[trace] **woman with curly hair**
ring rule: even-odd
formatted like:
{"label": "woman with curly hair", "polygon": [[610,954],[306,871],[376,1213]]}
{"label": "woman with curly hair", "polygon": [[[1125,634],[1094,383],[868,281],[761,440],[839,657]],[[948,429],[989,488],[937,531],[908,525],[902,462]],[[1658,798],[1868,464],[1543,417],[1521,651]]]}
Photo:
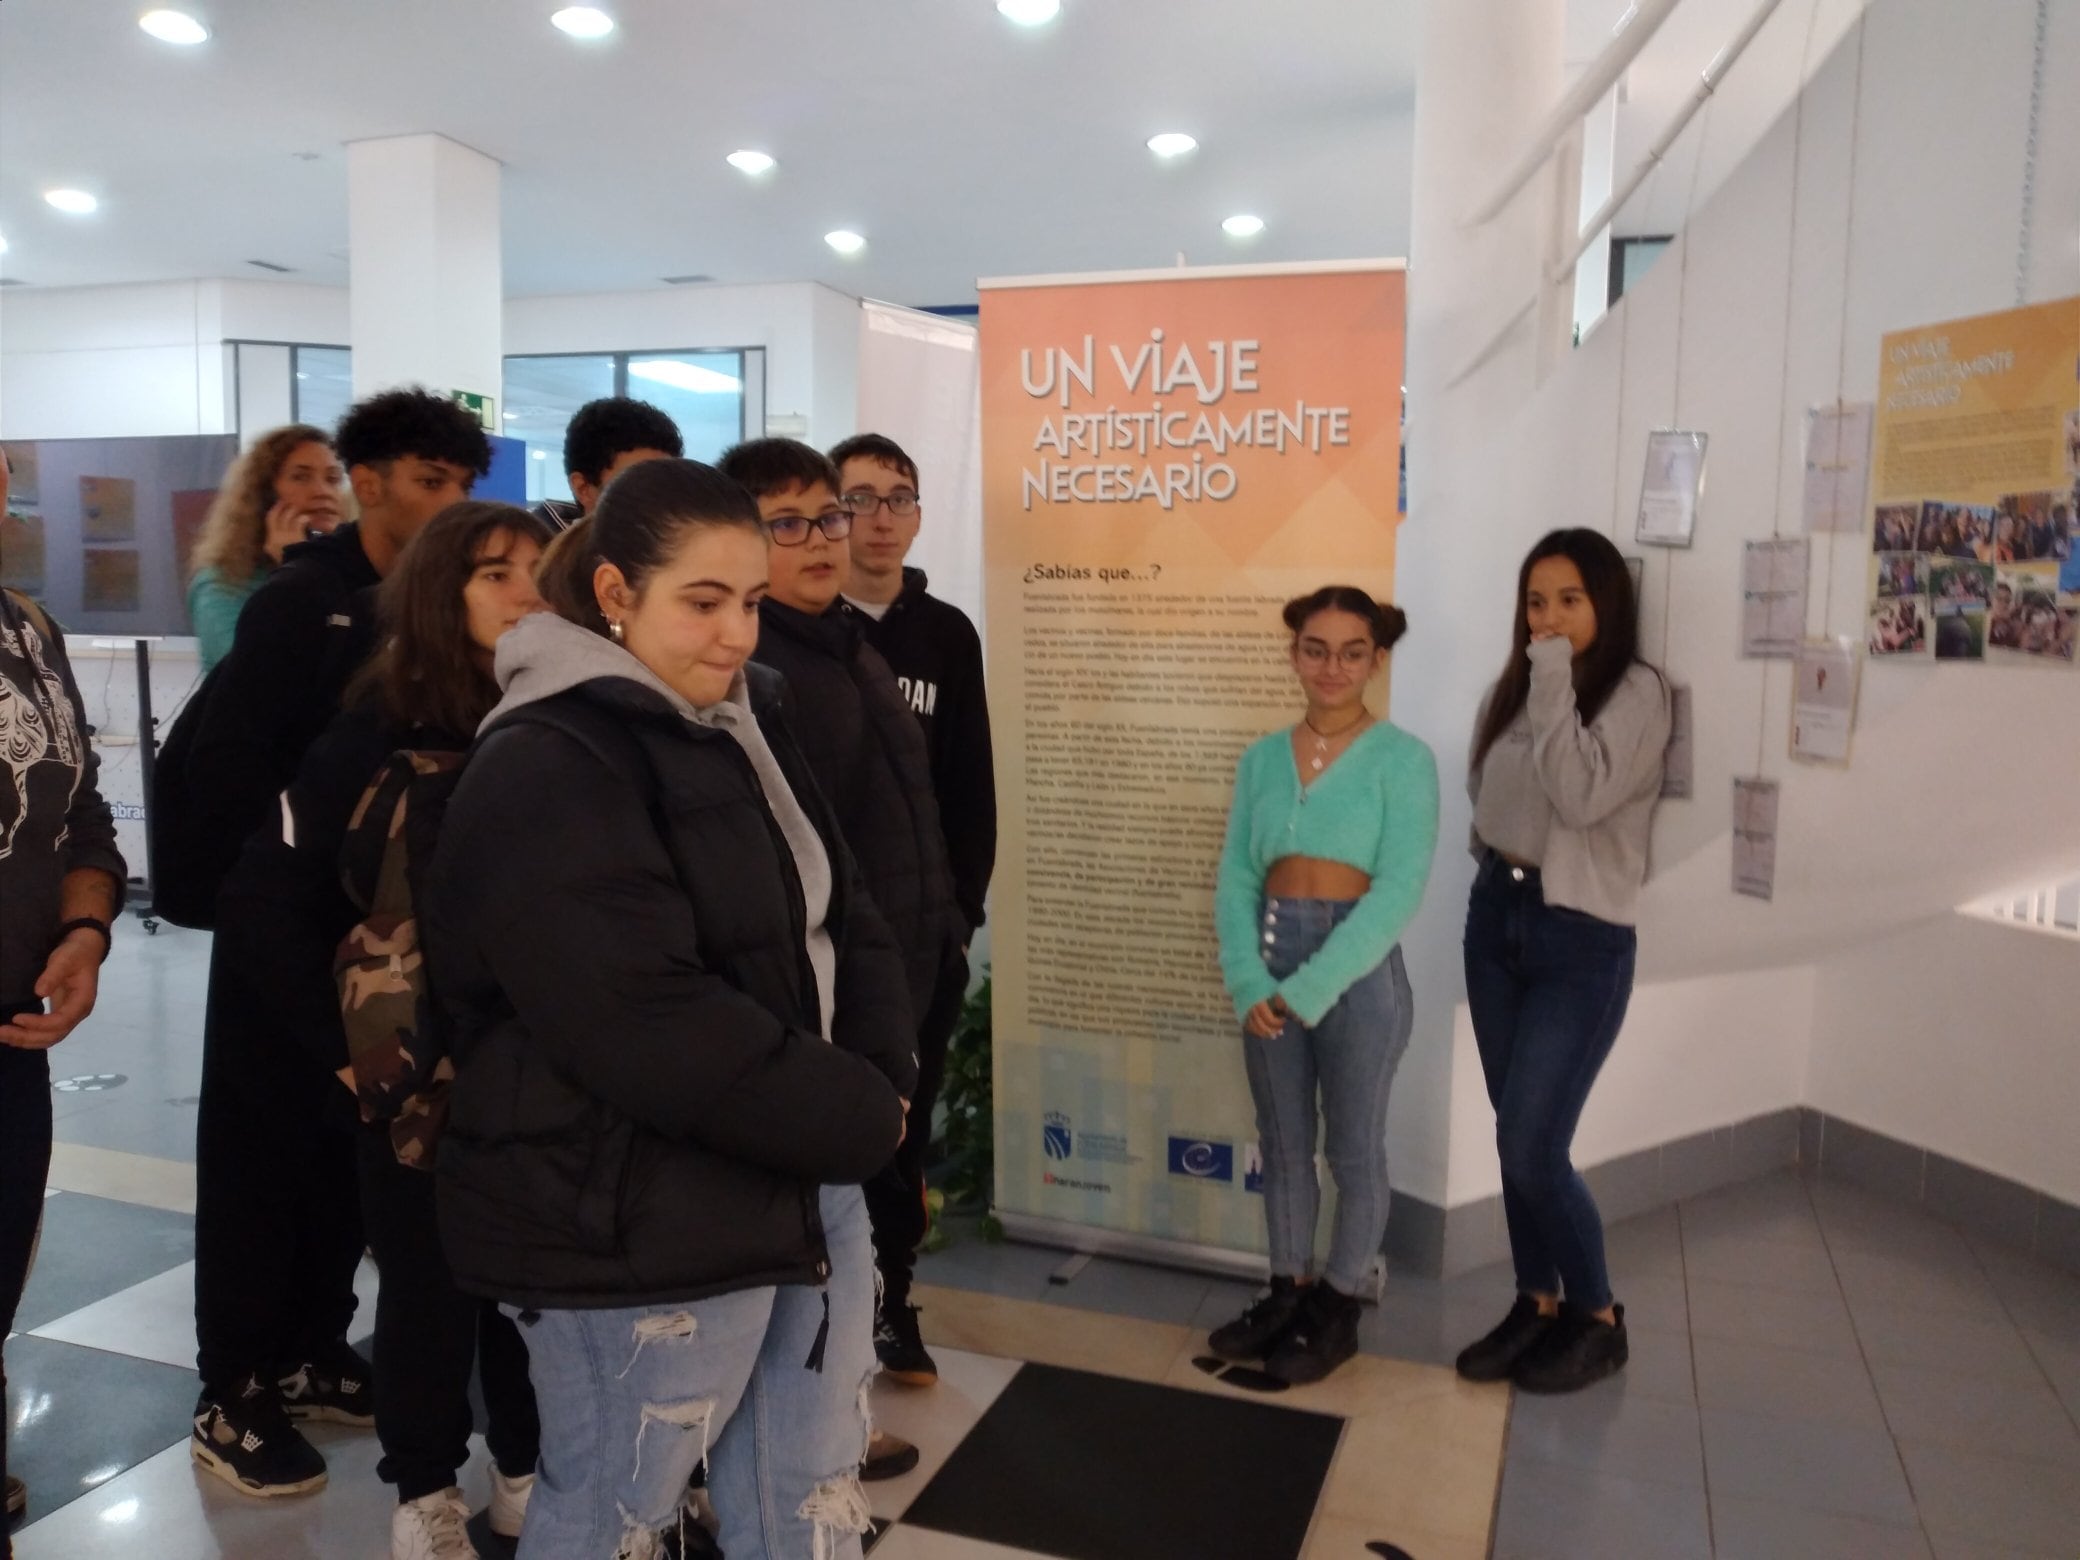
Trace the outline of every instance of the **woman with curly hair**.
{"label": "woman with curly hair", "polygon": [[228,653],[245,602],[281,561],[284,550],[314,532],[330,532],[344,517],[345,474],[327,433],[311,425],[293,424],[263,433],[229,469],[196,544],[187,596],[188,616],[199,642],[205,673]]}

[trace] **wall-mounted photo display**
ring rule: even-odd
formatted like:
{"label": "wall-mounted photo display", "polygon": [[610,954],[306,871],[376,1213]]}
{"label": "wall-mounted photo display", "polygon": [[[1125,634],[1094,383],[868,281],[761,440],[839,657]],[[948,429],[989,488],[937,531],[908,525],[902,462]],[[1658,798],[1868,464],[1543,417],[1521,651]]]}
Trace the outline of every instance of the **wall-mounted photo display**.
{"label": "wall-mounted photo display", "polygon": [[82,541],[91,544],[135,541],[136,537],[137,509],[135,481],[128,478],[103,476],[82,476],[79,480]]}
{"label": "wall-mounted photo display", "polygon": [[1874,460],[1866,651],[1873,659],[1920,655],[1946,662],[2073,667],[2080,602],[2080,390],[2080,298],[1890,334],[1884,338]]}

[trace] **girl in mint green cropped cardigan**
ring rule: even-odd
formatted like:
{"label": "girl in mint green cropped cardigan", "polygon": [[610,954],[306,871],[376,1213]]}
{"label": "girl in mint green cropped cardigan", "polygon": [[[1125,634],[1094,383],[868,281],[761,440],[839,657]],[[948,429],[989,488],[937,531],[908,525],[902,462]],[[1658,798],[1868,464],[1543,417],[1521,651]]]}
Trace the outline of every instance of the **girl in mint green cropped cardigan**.
{"label": "girl in mint green cropped cardigan", "polygon": [[[1286,606],[1293,664],[1308,704],[1302,721],[1254,742],[1240,761],[1216,892],[1216,918],[1224,980],[1244,1027],[1245,1057],[1257,1114],[1272,1276],[1269,1291],[1211,1336],[1210,1345],[1224,1359],[1261,1362],[1271,1376],[1294,1385],[1319,1380],[1357,1352],[1358,1292],[1381,1252],[1390,1197],[1384,1126],[1392,1078],[1411,1032],[1410,994],[1398,942],[1421,901],[1439,827],[1435,758],[1424,742],[1368,712],[1363,694],[1406,628],[1405,614],[1352,586],[1327,586]],[[1338,1197],[1328,1261],[1315,1277],[1313,1252],[1320,1197],[1314,1162],[1318,1110]]]}

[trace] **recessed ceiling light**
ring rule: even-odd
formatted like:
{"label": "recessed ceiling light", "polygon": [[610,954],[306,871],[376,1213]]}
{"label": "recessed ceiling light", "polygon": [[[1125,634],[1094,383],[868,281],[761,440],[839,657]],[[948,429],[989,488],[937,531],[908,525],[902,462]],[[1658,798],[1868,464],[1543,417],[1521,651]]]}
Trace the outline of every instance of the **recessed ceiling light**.
{"label": "recessed ceiling light", "polygon": [[1265,226],[1263,219],[1257,216],[1248,214],[1238,214],[1229,217],[1222,222],[1222,229],[1232,237],[1243,238],[1251,237],[1261,233]]}
{"label": "recessed ceiling light", "polygon": [[98,199],[88,192],[67,188],[48,190],[43,196],[47,203],[59,211],[76,215],[92,214],[98,207]]}
{"label": "recessed ceiling light", "polygon": [[606,12],[591,6],[570,6],[556,11],[551,18],[552,24],[569,35],[582,39],[598,39],[614,31],[615,22]]}
{"label": "recessed ceiling light", "polygon": [[770,172],[776,165],[776,160],[765,152],[748,149],[740,149],[729,154],[725,161],[747,175],[756,176]]}
{"label": "recessed ceiling light", "polygon": [[1187,154],[1197,149],[1198,144],[1194,136],[1181,132],[1163,132],[1150,137],[1146,143],[1149,149],[1160,158],[1169,159]]}
{"label": "recessed ceiling light", "polygon": [[532,451],[532,458],[537,461],[544,461],[547,457],[546,452],[540,450]]}
{"label": "recessed ceiling light", "polygon": [[864,248],[866,241],[862,235],[850,230],[840,229],[825,234],[825,242],[835,251],[842,255],[852,255]]}
{"label": "recessed ceiling light", "polygon": [[1010,21],[1025,27],[1041,26],[1054,19],[1060,12],[1060,0],[996,0],[996,9]]}
{"label": "recessed ceiling light", "polygon": [[140,28],[154,38],[169,44],[181,46],[195,46],[207,41],[210,36],[208,28],[195,17],[185,12],[169,9],[155,9],[146,12],[138,19]]}

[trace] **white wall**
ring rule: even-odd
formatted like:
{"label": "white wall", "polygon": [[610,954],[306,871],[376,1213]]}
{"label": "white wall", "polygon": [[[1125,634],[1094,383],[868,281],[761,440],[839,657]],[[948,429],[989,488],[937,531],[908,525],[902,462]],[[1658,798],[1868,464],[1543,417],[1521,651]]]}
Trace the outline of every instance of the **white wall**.
{"label": "white wall", "polygon": [[[2034,21],[2030,5],[1959,7],[1944,0],[1875,0],[1802,97],[1689,223],[1680,241],[1526,406],[1499,412],[1494,447],[1462,479],[1470,498],[1448,519],[1413,513],[1401,548],[1477,546],[1498,561],[1479,591],[1416,615],[1416,632],[1449,635],[1456,654],[1446,697],[1422,705],[1460,713],[1425,730],[1447,771],[1446,841],[1464,840],[1466,805],[1456,790],[1474,705],[1505,649],[1515,558],[1549,526],[1577,523],[1612,530],[1628,553],[1648,430],[1676,424],[1711,434],[1710,475],[1695,549],[1649,555],[1645,650],[1696,691],[1696,800],[1664,804],[1656,827],[1654,877],[1642,905],[1642,993],[1583,1131],[1584,1162],[1803,1100],[1799,1046],[1824,1054],[1841,1001],[1820,1001],[1818,1041],[1796,1027],[1813,1000],[1812,964],[1999,888],[2080,870],[2080,812],[2070,801],[2080,750],[2080,677],[1995,667],[1880,664],[1865,670],[1853,768],[1841,772],[1797,767],[1786,758],[1789,666],[1737,660],[1738,566],[1744,540],[1797,530],[1804,407],[1874,396],[1882,332],[2013,305]],[[2032,300],[2080,294],[2080,96],[2050,86],[2080,79],[2080,6],[2054,6],[2038,162]],[[1933,1008],[1899,1017],[1917,1030],[1891,1057],[1881,1041],[1830,1062],[1826,1108],[1881,1128],[1903,1093],[1939,1106],[1955,1080],[1918,1064],[1944,1022]],[[1430,1016],[1417,1042],[1450,1049],[1451,1203],[1493,1191],[1485,1100],[1456,990],[1416,994]],[[1758,768],[1784,785],[1777,896],[1767,905],[1729,891],[1730,782]],[[1861,632],[1867,540],[1816,538],[1809,632]],[[2068,1137],[2080,1111],[2080,1074],[2036,1074],[2027,1057],[1986,1074],[1993,1115],[2040,1092],[2058,1099]],[[1455,941],[1471,864],[1446,849],[1425,910],[1429,942]],[[2040,1183],[2052,1170],[2023,1173],[2051,1148],[2020,1139],[2005,1172]],[[1421,459],[1421,408],[1413,409],[1411,462]],[[1937,103],[1973,103],[1971,114],[1930,111]]]}
{"label": "white wall", "polygon": [[10,290],[0,296],[0,436],[25,440],[222,433],[234,426],[223,342],[230,339],[340,343],[348,339],[345,290],[286,283],[203,280],[129,286]]}
{"label": "white wall", "polygon": [[2080,1047],[2073,1043],[2075,1013],[2080,1011],[2080,940],[1947,913],[1825,960],[1819,969],[1807,1102],[1841,1118],[2013,1179],[2069,1202],[2080,1203]]}

